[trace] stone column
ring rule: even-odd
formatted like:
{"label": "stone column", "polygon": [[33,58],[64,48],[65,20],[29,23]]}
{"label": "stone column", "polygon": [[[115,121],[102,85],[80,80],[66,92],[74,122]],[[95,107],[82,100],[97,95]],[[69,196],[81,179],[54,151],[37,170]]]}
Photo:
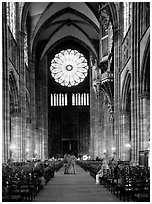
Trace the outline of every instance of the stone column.
{"label": "stone column", "polygon": [[42,146],[42,159],[47,159],[48,157],[48,107],[49,109],[48,104],[48,72],[47,61],[47,57],[46,57],[41,61],[40,66],[41,79],[40,82],[40,103],[41,117],[41,128]]}
{"label": "stone column", "polygon": [[25,150],[26,154],[26,160],[31,160],[33,157],[33,145],[32,130],[30,121],[26,120],[26,142],[25,146],[26,146]]}
{"label": "stone column", "polygon": [[111,151],[111,155],[115,160],[116,158],[116,138],[114,136],[114,118],[112,117],[110,118],[111,124],[111,147],[110,145]]}
{"label": "stone column", "polygon": [[121,130],[122,128],[121,137],[121,147],[120,149],[121,153],[121,157],[120,157],[122,161],[130,161],[131,157],[131,146],[128,145],[131,145],[130,136],[130,128],[131,130],[130,123],[130,115],[129,115],[130,113],[126,111],[121,111]]}
{"label": "stone column", "polygon": [[10,156],[9,152],[10,144],[10,115],[9,96],[9,79],[8,60],[8,45],[7,40],[8,42],[7,33],[7,27],[6,8],[6,2],[3,2],[2,5],[2,64],[3,68],[2,77],[3,81],[2,82],[2,120],[2,144],[3,142],[2,149],[2,162],[7,162]]}
{"label": "stone column", "polygon": [[37,128],[35,132],[35,147],[34,154],[36,158],[41,159],[42,157],[41,158],[42,152],[42,144],[41,135],[40,128]]}
{"label": "stone column", "polygon": [[138,42],[139,36],[138,28],[139,28],[138,24],[139,18],[139,14],[138,3],[134,3],[133,6],[133,15],[132,22],[131,35],[132,43],[131,41],[132,46],[131,47],[132,65],[131,87],[131,132],[132,150],[132,160],[136,162],[138,162],[139,157],[140,139],[140,121],[139,119],[140,115],[138,89],[139,91],[139,84],[137,75],[138,77],[139,75],[139,54],[138,49],[139,51]]}
{"label": "stone column", "polygon": [[31,139],[32,137],[31,143],[32,153],[31,153],[33,158],[34,156],[35,158],[35,151],[38,152],[39,152],[35,145],[36,145],[36,143],[38,135],[36,133],[36,101],[35,96],[36,92],[35,85],[36,87],[35,82],[35,58],[34,54],[33,56],[29,58],[29,62],[30,78],[30,94],[31,92],[30,97],[30,106],[31,114],[30,112],[31,123],[30,128],[31,126]]}
{"label": "stone column", "polygon": [[95,117],[96,119],[95,115],[96,111],[97,100],[95,92],[94,92],[92,79],[93,71],[92,69],[93,65],[91,61],[90,64],[90,71],[89,69],[90,73],[90,141],[89,154],[93,160],[95,158],[94,149],[94,145],[95,129]]}
{"label": "stone column", "polygon": [[91,116],[92,114],[91,119],[91,130],[92,134],[93,150],[93,157],[95,160],[98,155],[98,136],[99,138],[98,131],[98,107],[97,109],[98,105],[98,101],[96,98],[94,101],[94,104],[91,109]]}
{"label": "stone column", "polygon": [[106,137],[107,139],[106,144],[107,142],[108,158],[110,159],[114,157],[115,157],[116,150],[116,146],[114,134],[114,121],[113,114],[114,116],[113,109],[113,102],[108,101],[107,108],[107,123],[106,121],[107,125],[107,131],[108,137]]}
{"label": "stone column", "polygon": [[108,100],[104,93],[103,94],[103,99],[104,97],[103,104],[103,115],[100,116],[103,118],[103,128],[102,132],[103,130],[102,139],[102,158],[105,157],[108,159],[109,153],[107,141],[109,136],[109,129],[108,131],[109,127],[108,116],[109,116],[108,107]]}
{"label": "stone column", "polygon": [[120,69],[122,66],[122,50],[121,48],[123,36],[123,17],[122,19],[123,11],[123,3],[120,3],[118,8],[120,12],[119,12],[118,16],[119,20],[119,24],[118,25],[114,30],[113,39],[114,37],[114,138],[116,141],[116,158],[118,159],[120,158],[121,150],[120,152],[121,145],[121,141],[120,143],[121,138],[120,131],[120,123],[121,119],[120,112]]}
{"label": "stone column", "polygon": [[25,147],[26,141],[26,76],[24,60],[24,39],[25,35],[23,31],[19,31],[19,57],[20,55],[19,62],[19,70],[20,74],[19,83],[19,91],[20,111],[21,115],[20,122],[20,155],[20,159],[21,161],[25,161],[26,159],[26,151],[25,153],[26,145]]}
{"label": "stone column", "polygon": [[148,141],[150,137],[150,94],[148,92],[145,92],[141,93],[139,97],[140,101],[141,115],[140,114],[141,128],[141,139],[140,137],[141,145],[141,149],[139,150],[147,150],[148,148]]}
{"label": "stone column", "polygon": [[103,156],[103,137],[104,123],[103,108],[104,99],[103,94],[104,93],[100,92],[99,97],[99,102],[98,115],[99,119],[98,120],[98,132],[99,136],[98,141],[98,149],[99,147],[98,154],[99,158],[103,158],[104,154]]}
{"label": "stone column", "polygon": [[20,119],[21,121],[20,113],[16,113],[18,112],[11,114],[11,130],[10,135],[11,133],[10,140],[10,155],[11,159],[15,162],[20,162],[21,160],[21,154],[20,156],[21,148],[21,144],[20,129]]}

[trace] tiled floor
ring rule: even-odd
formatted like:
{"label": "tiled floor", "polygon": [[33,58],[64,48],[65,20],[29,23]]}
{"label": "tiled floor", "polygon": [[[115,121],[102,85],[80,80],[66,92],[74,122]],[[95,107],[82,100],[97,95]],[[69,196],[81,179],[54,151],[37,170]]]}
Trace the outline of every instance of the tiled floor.
{"label": "tiled floor", "polygon": [[54,178],[50,180],[50,181],[45,187],[38,195],[34,201],[35,202],[121,202],[117,197],[112,194],[104,187],[100,185],[96,185],[95,182],[95,178],[91,177],[89,173],[84,171],[83,169],[78,166],[76,166],[77,170],[77,174],[73,175],[68,174],[68,175],[63,174],[63,168],[62,168],[56,173]]}

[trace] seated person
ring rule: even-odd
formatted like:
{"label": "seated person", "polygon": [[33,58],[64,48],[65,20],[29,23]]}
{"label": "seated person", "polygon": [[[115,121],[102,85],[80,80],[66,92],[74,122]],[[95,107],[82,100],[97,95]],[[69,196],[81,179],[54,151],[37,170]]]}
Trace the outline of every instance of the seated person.
{"label": "seated person", "polygon": [[108,170],[109,168],[108,164],[106,160],[107,159],[103,159],[102,164],[100,169],[96,175],[96,184],[100,184],[100,182],[99,178],[102,178],[104,174],[104,170]]}
{"label": "seated person", "polygon": [[42,171],[39,172],[39,177],[41,188],[45,188],[44,187],[46,184],[46,180],[45,179]]}

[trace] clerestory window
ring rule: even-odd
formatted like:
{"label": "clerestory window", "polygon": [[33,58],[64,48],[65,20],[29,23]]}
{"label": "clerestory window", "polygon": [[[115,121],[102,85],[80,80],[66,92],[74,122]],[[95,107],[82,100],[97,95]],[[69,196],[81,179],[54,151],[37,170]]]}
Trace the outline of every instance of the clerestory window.
{"label": "clerestory window", "polygon": [[16,41],[16,2],[7,2],[7,25],[8,25],[13,36]]}
{"label": "clerestory window", "polygon": [[125,2],[123,3],[124,7],[124,36],[125,36],[128,30],[130,25],[131,25],[132,17],[132,3],[130,2]]}

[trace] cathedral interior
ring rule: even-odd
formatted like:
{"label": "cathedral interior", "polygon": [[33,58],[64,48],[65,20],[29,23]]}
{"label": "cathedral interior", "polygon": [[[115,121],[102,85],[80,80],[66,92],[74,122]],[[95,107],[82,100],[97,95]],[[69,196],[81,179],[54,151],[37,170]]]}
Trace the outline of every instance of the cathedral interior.
{"label": "cathedral interior", "polygon": [[52,2],[2,2],[2,64],[3,70],[2,79],[2,163],[9,161],[18,162],[36,159],[63,158],[64,154],[73,152],[78,159],[86,155],[93,160],[105,158],[132,162],[143,165],[149,165],[150,141],[150,2]]}

